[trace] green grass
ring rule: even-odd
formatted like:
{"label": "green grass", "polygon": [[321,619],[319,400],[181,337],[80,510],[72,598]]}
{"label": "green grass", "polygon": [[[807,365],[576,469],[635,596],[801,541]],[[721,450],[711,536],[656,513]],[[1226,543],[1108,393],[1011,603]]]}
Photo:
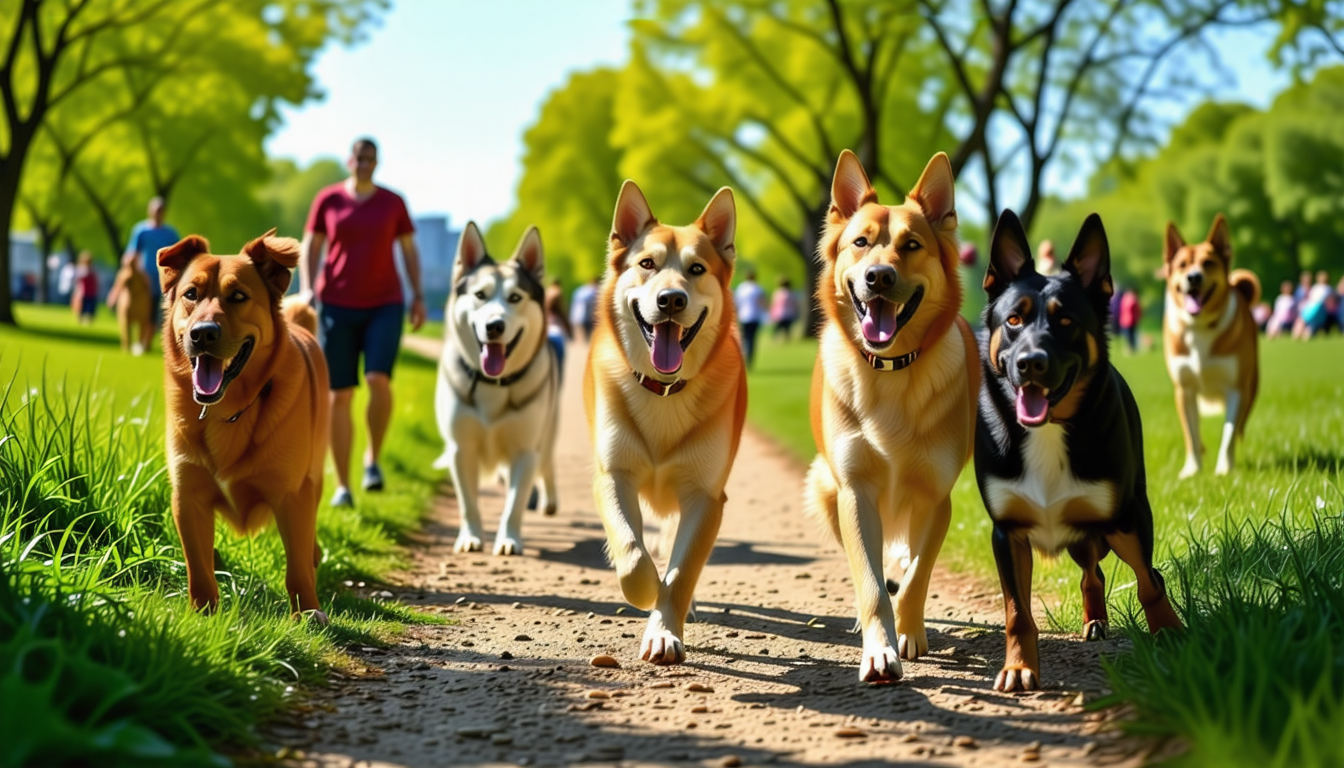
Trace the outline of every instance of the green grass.
{"label": "green grass", "polygon": [[438,479],[428,468],[440,445],[424,414],[432,401],[433,365],[403,356],[396,377],[396,411],[384,454],[389,491],[359,497],[359,510],[319,510],[319,537],[326,554],[319,572],[319,595],[333,622],[325,629],[289,618],[282,546],[272,531],[241,539],[221,524],[216,541],[225,572],[220,574],[221,608],[213,617],[197,614],[187,606],[182,556],[169,509],[170,490],[165,468],[161,357],[122,357],[108,316],[91,328],[75,326],[67,310],[21,307],[22,330],[4,329],[0,344],[0,665],[0,765],[172,765],[220,762],[219,748],[235,751],[254,742],[254,725],[293,703],[295,685],[320,682],[327,670],[344,662],[343,646],[384,642],[408,621],[426,621],[400,605],[358,599],[345,588],[344,581],[375,581],[403,561],[397,538],[417,527]]}
{"label": "green grass", "polygon": [[[1343,765],[1344,699],[1344,611],[1339,610],[1344,560],[1344,536],[1340,532],[1344,455],[1344,339],[1333,337],[1308,343],[1261,341],[1261,390],[1238,454],[1238,467],[1229,478],[1212,475],[1220,429],[1218,419],[1203,420],[1206,471],[1189,481],[1176,478],[1184,458],[1183,438],[1161,349],[1114,360],[1133,390],[1143,419],[1148,487],[1155,518],[1156,560],[1166,571],[1188,632],[1157,643],[1132,622],[1137,652],[1114,660],[1111,672],[1114,689],[1140,712],[1134,727],[1186,737],[1196,748],[1187,759],[1191,765]],[[749,379],[749,419],[806,462],[814,455],[807,406],[816,346],[811,340],[780,344],[765,339]],[[996,578],[990,543],[991,525],[968,465],[953,490],[953,521],[939,562],[994,583]],[[1036,562],[1033,589],[1057,629],[1077,632],[1081,625],[1080,570],[1068,557]],[[1113,556],[1104,562],[1113,614],[1135,615],[1134,575]],[[1335,733],[1329,748],[1321,739]]]}

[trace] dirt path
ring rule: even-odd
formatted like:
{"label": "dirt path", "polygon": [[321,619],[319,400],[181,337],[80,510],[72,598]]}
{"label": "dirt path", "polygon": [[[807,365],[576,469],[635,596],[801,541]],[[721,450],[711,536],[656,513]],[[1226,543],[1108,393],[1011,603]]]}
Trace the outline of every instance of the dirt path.
{"label": "dirt path", "polygon": [[[432,766],[456,763],[539,765],[586,763],[745,765],[765,763],[808,764],[1063,765],[1127,765],[1140,763],[1145,744],[1119,738],[1098,715],[1079,706],[1099,696],[1105,683],[1096,656],[1120,648],[1120,640],[1086,645],[1073,638],[1042,636],[1045,690],[1029,695],[999,695],[989,687],[1003,657],[1002,610],[996,587],[938,570],[928,608],[931,654],[907,665],[901,684],[874,688],[858,683],[859,639],[851,633],[853,595],[842,553],[800,513],[801,466],[756,433],[746,433],[729,483],[729,501],[717,548],[697,591],[698,621],[687,626],[688,663],[675,669],[650,666],[635,657],[645,619],[624,603],[603,555],[603,532],[593,509],[589,448],[579,386],[584,349],[573,347],[566,375],[560,442],[561,513],[553,519],[530,513],[524,523],[525,557],[452,553],[457,521],[456,503],[445,493],[414,551],[414,567],[391,588],[400,601],[454,618],[455,626],[415,627],[391,650],[351,649],[371,670],[366,676],[337,678],[296,726],[274,728],[272,739],[297,751],[298,764],[329,766]],[[491,488],[483,501],[488,530],[493,532],[503,494]],[[622,664],[617,670],[589,666],[594,654],[611,654]]]}

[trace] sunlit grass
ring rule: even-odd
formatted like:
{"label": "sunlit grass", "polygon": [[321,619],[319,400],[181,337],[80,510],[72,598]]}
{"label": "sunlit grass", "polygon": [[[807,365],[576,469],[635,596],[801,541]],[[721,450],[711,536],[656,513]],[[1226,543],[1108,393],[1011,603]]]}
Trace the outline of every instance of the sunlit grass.
{"label": "sunlit grass", "polygon": [[93,328],[77,327],[66,311],[22,307],[23,331],[0,331],[0,684],[0,765],[98,764],[150,765],[208,761],[215,744],[246,745],[254,738],[254,725],[293,701],[295,684],[320,681],[327,669],[343,663],[343,646],[384,642],[407,621],[426,621],[400,605],[359,599],[344,587],[347,581],[374,581],[404,562],[397,538],[417,527],[437,482],[427,469],[440,447],[423,414],[432,407],[433,367],[407,355],[396,372],[396,412],[386,449],[387,492],[360,495],[358,510],[319,509],[319,538],[326,556],[319,570],[319,596],[333,621],[327,629],[290,619],[285,593],[283,548],[272,530],[244,540],[219,524],[216,544],[222,563],[220,612],[209,617],[188,608],[181,551],[169,508],[170,490],[164,466],[163,362],[156,354],[134,359],[120,354],[111,320],[104,315]]}

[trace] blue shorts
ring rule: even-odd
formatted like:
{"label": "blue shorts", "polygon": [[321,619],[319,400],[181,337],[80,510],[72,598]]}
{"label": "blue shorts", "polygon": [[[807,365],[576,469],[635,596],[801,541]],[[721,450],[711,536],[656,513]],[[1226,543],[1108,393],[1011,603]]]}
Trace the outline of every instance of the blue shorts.
{"label": "blue shorts", "polygon": [[352,309],[323,304],[320,310],[321,343],[329,371],[331,389],[344,389],[359,386],[359,356],[364,357],[364,373],[379,372],[390,376],[398,352],[403,328],[404,304],[398,303],[366,309]]}

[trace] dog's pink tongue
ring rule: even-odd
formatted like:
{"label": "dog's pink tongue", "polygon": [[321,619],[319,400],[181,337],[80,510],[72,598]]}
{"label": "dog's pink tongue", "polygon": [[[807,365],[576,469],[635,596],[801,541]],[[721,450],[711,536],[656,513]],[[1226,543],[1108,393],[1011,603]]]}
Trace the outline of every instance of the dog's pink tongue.
{"label": "dog's pink tongue", "polygon": [[880,297],[868,301],[866,313],[862,321],[862,332],[867,341],[874,344],[884,345],[890,342],[896,332],[896,305]]}
{"label": "dog's pink tongue", "polygon": [[505,344],[492,342],[484,344],[481,355],[481,367],[486,376],[497,377],[501,375],[504,369],[506,360]]}
{"label": "dog's pink tongue", "polygon": [[681,327],[672,321],[665,321],[654,326],[653,341],[651,349],[651,357],[653,365],[659,373],[668,374],[677,372],[682,367],[683,351],[680,343]]}
{"label": "dog's pink tongue", "polygon": [[1019,423],[1028,426],[1038,426],[1044,423],[1047,417],[1049,405],[1048,400],[1042,388],[1034,385],[1025,385],[1018,390],[1016,404],[1016,412]]}
{"label": "dog's pink tongue", "polygon": [[193,372],[193,383],[197,392],[207,396],[211,396],[217,393],[222,385],[224,366],[224,361],[210,355],[202,354],[197,357]]}
{"label": "dog's pink tongue", "polygon": [[1193,315],[1199,314],[1202,309],[1202,300],[1194,295],[1187,295],[1185,301],[1186,311]]}

